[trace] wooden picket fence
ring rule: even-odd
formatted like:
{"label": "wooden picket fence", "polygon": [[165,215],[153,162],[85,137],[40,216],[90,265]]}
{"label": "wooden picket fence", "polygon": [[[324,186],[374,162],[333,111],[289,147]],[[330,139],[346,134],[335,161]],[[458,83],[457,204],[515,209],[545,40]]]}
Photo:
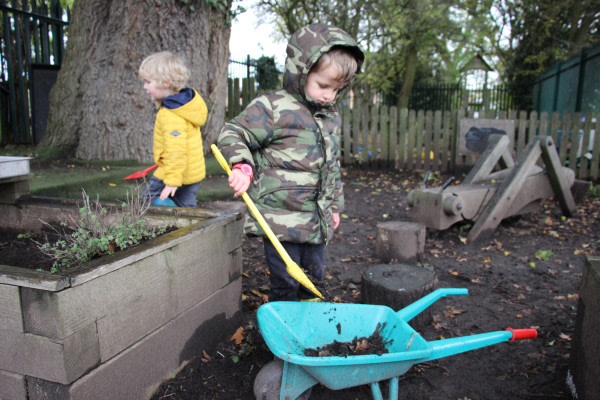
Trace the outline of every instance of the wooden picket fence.
{"label": "wooden picket fence", "polygon": [[[562,164],[574,170],[578,179],[597,180],[600,176],[600,135],[596,135],[600,127],[600,115],[583,117],[579,114],[556,113],[552,114],[520,111],[481,113],[458,111],[431,111],[400,109],[378,105],[366,104],[342,108],[343,127],[342,162],[347,166],[355,164],[409,170],[452,172],[474,165],[474,160],[460,155],[457,150],[458,136],[460,123],[463,118],[475,119],[480,118],[499,120],[507,119],[514,121],[514,157],[518,157],[532,139],[538,135],[552,135]],[[581,153],[569,149],[582,149]]]}
{"label": "wooden picket fence", "polygon": [[[594,135],[599,131],[600,115],[587,115],[584,119],[580,113],[573,114],[545,113],[518,111],[495,111],[483,112],[410,110],[387,106],[361,103],[357,98],[353,107],[341,106],[343,125],[342,161],[345,166],[360,165],[364,167],[392,168],[406,170],[452,172],[468,169],[475,163],[472,157],[459,154],[457,147],[461,119],[514,120],[514,154],[515,158],[523,151],[531,139],[538,135],[552,135],[562,164],[574,170],[577,178],[597,181],[600,177],[600,134]],[[257,94],[253,79],[229,79],[228,101],[226,116],[227,121],[240,113]],[[569,149],[581,149],[581,153]]]}

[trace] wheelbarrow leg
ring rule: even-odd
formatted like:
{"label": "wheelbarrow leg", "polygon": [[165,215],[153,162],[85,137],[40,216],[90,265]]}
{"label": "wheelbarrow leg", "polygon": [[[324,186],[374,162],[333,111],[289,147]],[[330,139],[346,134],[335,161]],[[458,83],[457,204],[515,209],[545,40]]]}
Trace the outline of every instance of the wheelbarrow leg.
{"label": "wheelbarrow leg", "polygon": [[389,400],[398,400],[399,390],[398,385],[399,381],[399,377],[394,377],[390,379],[389,384],[389,397],[388,395]]}
{"label": "wheelbarrow leg", "polygon": [[378,382],[374,382],[370,383],[370,386],[373,397],[374,400],[383,400],[382,393]]}
{"label": "wheelbarrow leg", "polygon": [[280,399],[308,399],[310,392],[310,388],[319,382],[305,371],[301,366],[285,361],[284,360],[280,397]]}
{"label": "wheelbarrow leg", "polygon": [[[398,400],[398,384],[399,380],[398,377],[394,377],[389,380],[389,387],[388,400]],[[378,382],[371,382],[370,386],[373,397],[374,400],[383,400],[382,393]]]}

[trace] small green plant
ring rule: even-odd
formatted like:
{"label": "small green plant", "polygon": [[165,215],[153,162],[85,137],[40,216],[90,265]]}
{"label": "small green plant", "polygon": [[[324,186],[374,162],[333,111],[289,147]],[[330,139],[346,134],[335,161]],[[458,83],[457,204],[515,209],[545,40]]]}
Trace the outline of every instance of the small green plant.
{"label": "small green plant", "polygon": [[535,253],[535,258],[544,261],[549,261],[553,254],[554,253],[550,250],[540,250]]}
{"label": "small green plant", "polygon": [[61,221],[58,226],[42,221],[52,235],[59,239],[52,242],[46,233],[44,243],[35,241],[42,253],[54,260],[51,272],[56,273],[82,264],[100,256],[111,254],[118,250],[133,246],[144,240],[150,239],[165,233],[169,227],[168,225],[157,226],[148,224],[143,217],[150,205],[142,198],[139,187],[136,194],[127,193],[127,201],[123,202],[120,208],[110,209],[104,208],[97,197],[96,201],[91,202],[86,192],[82,189],[83,204],[79,210],[79,220]]}
{"label": "small green plant", "polygon": [[591,184],[588,192],[588,196],[597,198],[600,197],[600,184],[597,185]]}

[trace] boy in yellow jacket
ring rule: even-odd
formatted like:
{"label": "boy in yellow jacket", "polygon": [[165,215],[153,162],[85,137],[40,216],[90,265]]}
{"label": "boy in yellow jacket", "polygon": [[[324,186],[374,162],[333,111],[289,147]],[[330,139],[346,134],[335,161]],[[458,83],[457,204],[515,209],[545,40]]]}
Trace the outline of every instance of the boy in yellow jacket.
{"label": "boy in yellow jacket", "polygon": [[197,204],[196,197],[201,181],[205,176],[205,162],[200,128],[207,120],[207,106],[197,91],[186,86],[189,75],[188,69],[180,58],[167,51],[163,51],[151,55],[144,59],[139,69],[139,76],[148,95],[159,107],[155,122],[153,140],[153,158],[158,166],[142,193],[151,202],[170,199],[179,207],[196,208]]}

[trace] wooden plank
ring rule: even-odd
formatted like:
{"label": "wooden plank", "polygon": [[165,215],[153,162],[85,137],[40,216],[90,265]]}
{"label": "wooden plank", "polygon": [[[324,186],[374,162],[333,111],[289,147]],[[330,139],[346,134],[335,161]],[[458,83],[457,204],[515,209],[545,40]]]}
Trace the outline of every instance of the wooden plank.
{"label": "wooden plank", "polygon": [[389,108],[384,105],[380,105],[380,115],[379,119],[380,123],[380,134],[381,159],[385,161],[385,166],[389,165],[390,157],[390,141],[391,133],[390,128],[388,124],[389,112]]}
{"label": "wooden plank", "polygon": [[396,106],[392,106],[389,110],[389,156],[390,164],[392,168],[397,169],[399,156],[398,151],[399,140],[398,123],[398,111]]}
{"label": "wooden plank", "polygon": [[550,135],[553,139],[555,144],[557,145],[558,143],[558,131],[560,128],[560,114],[556,111],[552,113],[550,127]]}
{"label": "wooden plank", "polygon": [[379,114],[374,106],[372,106],[372,109],[369,113],[369,132],[366,143],[367,143],[366,147],[362,151],[366,153],[369,164],[375,163],[377,161],[379,154],[379,149],[378,144],[380,135],[379,126]]}
{"label": "wooden plank", "polygon": [[549,132],[548,131],[548,113],[544,111],[540,114],[539,123],[539,131],[538,135],[541,136],[547,136]]}
{"label": "wooden plank", "polygon": [[581,113],[575,113],[573,117],[572,124],[570,128],[567,132],[569,140],[570,145],[568,159],[569,157],[569,168],[573,170],[577,174],[577,155],[579,147],[580,142],[579,137],[579,131],[581,127]]}
{"label": "wooden plank", "polygon": [[409,136],[407,123],[408,123],[408,108],[403,108],[399,110],[399,124],[398,129],[399,133],[398,138],[398,157],[397,168],[402,169],[406,168],[407,164],[407,153]]}
{"label": "wooden plank", "polygon": [[23,400],[28,400],[28,395],[27,393],[25,376],[21,374],[13,373],[14,372],[0,370],[0,399]]}
{"label": "wooden plank", "polygon": [[517,144],[516,148],[517,152],[517,158],[523,152],[526,146],[526,131],[527,127],[526,123],[527,119],[527,114],[524,110],[519,113],[518,126]]}
{"label": "wooden plank", "polygon": [[540,140],[542,158],[546,166],[546,172],[557,199],[564,214],[569,217],[572,217],[576,215],[576,205],[571,190],[571,182],[567,181],[567,177],[564,172],[557,154],[553,139],[549,137],[545,137]]}
{"label": "wooden plank", "polygon": [[419,152],[419,157],[422,159],[424,170],[428,171],[432,169],[433,165],[431,158],[431,153],[433,146],[432,142],[433,134],[433,112],[429,109],[425,114],[425,125],[423,141],[423,148],[422,152]]}
{"label": "wooden plank", "polygon": [[487,179],[489,175],[497,164],[499,160],[510,144],[510,140],[507,135],[490,135],[488,141],[488,145],[466,177],[463,181],[463,184],[467,185],[471,184],[475,184],[483,180]]}
{"label": "wooden plank", "polygon": [[342,148],[343,156],[342,161],[345,166],[350,165],[351,157],[350,150],[351,152],[351,133],[352,127],[350,118],[351,116],[351,111],[348,107],[344,107],[342,111]]}
{"label": "wooden plank", "polygon": [[18,332],[23,332],[22,314],[21,310],[20,293],[19,288],[16,286],[0,284],[0,325],[3,329]]}
{"label": "wooden plank", "polygon": [[416,120],[416,113],[414,110],[410,110],[408,116],[408,138],[406,150],[407,157],[407,161],[406,166],[408,170],[414,170],[416,167],[416,162],[414,154],[416,150],[415,151],[415,146],[416,126],[415,128]]}
{"label": "wooden plank", "polygon": [[369,115],[368,104],[363,104],[361,108],[361,115],[362,137],[362,155],[360,159],[365,165],[368,161],[369,133],[369,124],[370,120]]}
{"label": "wooden plank", "polygon": [[[70,286],[70,279],[66,276],[58,274],[51,274],[47,272],[43,272],[11,266],[1,265],[0,263],[0,284],[11,285],[18,287],[23,287],[43,290],[48,291],[58,291]],[[0,207],[0,213],[2,208]]]}
{"label": "wooden plank", "polygon": [[412,156],[415,160],[415,170],[423,170],[423,161],[421,157],[423,146],[423,142],[425,118],[425,113],[422,109],[417,112],[417,119],[415,139],[415,146],[414,151]]}
{"label": "wooden plank", "polygon": [[359,156],[360,156],[359,150],[360,142],[360,131],[361,121],[360,123],[361,118],[360,107],[358,102],[352,110],[353,119],[352,117],[352,132],[353,136],[352,147],[352,154],[353,160],[360,160]]}
{"label": "wooden plank", "polygon": [[557,145],[559,148],[559,158],[561,161],[561,165],[566,165],[567,157],[567,150],[569,146],[568,132],[571,128],[570,115],[571,114],[565,113],[563,115],[561,131]]}
{"label": "wooden plank", "polygon": [[443,114],[443,123],[441,135],[442,135],[442,139],[440,143],[440,159],[441,163],[440,172],[446,172],[450,170],[448,159],[452,158],[451,139],[451,116],[450,112],[446,111]]}
{"label": "wooden plank", "polygon": [[434,154],[434,159],[432,162],[432,168],[436,171],[441,171],[441,148],[442,150],[441,142],[443,137],[441,124],[442,118],[442,112],[438,110],[434,114],[433,134],[432,137],[433,139],[432,150]]}
{"label": "wooden plank", "polygon": [[61,341],[28,333],[21,333],[0,329],[0,335],[2,339],[0,343],[0,369],[7,370],[24,375],[38,377],[48,380],[65,384],[72,382],[100,362],[97,333],[95,323],[93,323]]}
{"label": "wooden plank", "polygon": [[577,172],[576,176],[580,179],[585,179],[589,177],[589,170],[588,172],[590,162],[588,160],[585,156],[589,151],[590,137],[590,132],[592,124],[591,117],[586,117],[583,124],[581,142],[580,140],[581,151],[578,160]]}
{"label": "wooden plank", "polygon": [[531,143],[536,137],[537,136],[538,120],[538,115],[537,111],[533,111],[530,113],[530,117],[528,121],[528,133],[526,141],[527,144]]}

